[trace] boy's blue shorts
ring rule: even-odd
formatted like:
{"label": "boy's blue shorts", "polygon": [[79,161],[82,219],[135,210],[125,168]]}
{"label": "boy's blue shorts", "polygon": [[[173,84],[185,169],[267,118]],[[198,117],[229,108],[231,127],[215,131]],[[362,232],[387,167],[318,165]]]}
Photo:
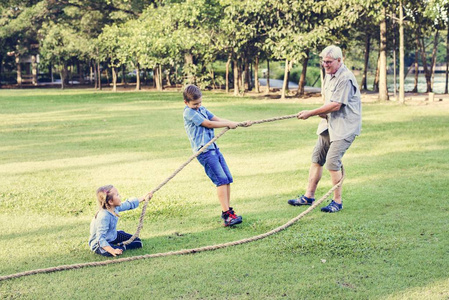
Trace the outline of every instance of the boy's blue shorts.
{"label": "boy's blue shorts", "polygon": [[215,185],[218,186],[229,184],[233,182],[233,179],[229,169],[224,158],[219,149],[214,149],[200,154],[197,158],[198,160],[204,168],[206,173]]}

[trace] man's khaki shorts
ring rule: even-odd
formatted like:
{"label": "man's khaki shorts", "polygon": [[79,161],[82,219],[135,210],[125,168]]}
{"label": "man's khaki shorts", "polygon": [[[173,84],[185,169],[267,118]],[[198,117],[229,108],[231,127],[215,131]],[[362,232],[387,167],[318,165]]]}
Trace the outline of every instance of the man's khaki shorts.
{"label": "man's khaki shorts", "polygon": [[322,166],[326,163],[326,168],[331,171],[338,171],[341,169],[342,161],[341,163],[342,158],[346,151],[350,146],[355,139],[356,135],[354,135],[348,138],[331,142],[328,131],[326,131],[319,135],[318,139],[312,154],[312,163],[317,163]]}

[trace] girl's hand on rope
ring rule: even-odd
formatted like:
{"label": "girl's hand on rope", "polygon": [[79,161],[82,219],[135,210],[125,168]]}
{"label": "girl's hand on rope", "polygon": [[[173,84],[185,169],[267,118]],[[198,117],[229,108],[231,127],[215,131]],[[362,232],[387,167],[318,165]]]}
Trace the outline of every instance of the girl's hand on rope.
{"label": "girl's hand on rope", "polygon": [[115,257],[116,256],[120,255],[124,252],[123,251],[122,249],[117,249],[113,248],[110,246],[106,246],[102,248],[111,254],[111,255]]}
{"label": "girl's hand on rope", "polygon": [[148,193],[144,196],[143,196],[138,199],[140,203],[144,201],[148,201],[153,197],[153,193],[151,192]]}

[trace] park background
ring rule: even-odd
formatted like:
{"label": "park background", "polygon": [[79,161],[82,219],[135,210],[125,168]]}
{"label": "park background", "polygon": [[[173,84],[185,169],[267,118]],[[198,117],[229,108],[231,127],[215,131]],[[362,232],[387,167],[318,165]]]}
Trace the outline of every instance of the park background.
{"label": "park background", "polygon": [[[90,220],[97,210],[94,192],[99,185],[114,184],[124,197],[141,196],[156,186],[192,155],[182,120],[182,85],[193,82],[204,89],[204,105],[219,116],[237,121],[262,119],[292,114],[321,106],[318,53],[331,42],[343,48],[346,63],[362,83],[366,69],[367,89],[363,89],[363,132],[345,156],[344,210],[336,215],[314,211],[287,230],[258,242],[210,252],[31,276],[0,282],[0,299],[91,299],[95,298],[194,299],[449,299],[447,190],[449,149],[447,85],[446,68],[447,1],[348,1],[172,1],[1,1],[0,52],[1,57],[0,126],[0,276],[41,268],[108,260],[90,252],[87,244]],[[199,247],[252,237],[282,225],[305,210],[285,203],[306,187],[310,154],[316,139],[317,118],[304,121],[291,119],[228,131],[218,142],[236,179],[232,187],[232,204],[243,215],[244,223],[235,228],[222,228],[214,188],[196,161],[191,163],[151,199],[141,234],[143,249],[125,252],[124,257]],[[395,70],[399,75],[398,18],[400,4],[404,11],[406,100],[399,102],[392,85]],[[272,80],[304,84],[304,90],[256,87],[256,76],[266,80],[268,69]],[[122,214],[119,227],[133,234],[139,221],[139,209]],[[329,176],[325,173],[317,194],[322,195],[331,188]],[[370,41],[367,69],[365,61],[366,41]],[[381,46],[381,32],[386,32],[386,49]],[[300,82],[307,57],[306,81]],[[376,67],[383,54],[386,63]],[[389,101],[381,97],[381,89],[387,94]],[[437,93],[431,102],[429,92]],[[114,89],[114,71],[118,78]],[[380,84],[383,75],[387,84]]]}
{"label": "park background", "polygon": [[[284,98],[290,95],[303,96],[307,86],[320,88],[320,66],[318,54],[326,45],[337,44],[343,48],[346,65],[356,73],[362,90],[377,92],[381,101],[390,99],[389,91],[393,92],[392,100],[404,100],[403,92],[448,93],[448,17],[449,5],[447,0],[380,0],[368,1],[356,0],[322,1],[273,1],[269,0],[243,1],[222,0],[154,1],[117,0],[113,1],[29,1],[12,0],[0,2],[0,86],[5,87],[50,86],[55,83],[62,87],[72,84],[93,86],[96,90],[110,85],[114,91],[119,87],[126,87],[130,84],[138,90],[145,86],[161,90],[193,83],[204,89],[223,89],[238,96],[250,91],[271,93],[269,79],[282,80],[282,87],[272,89]],[[265,89],[260,87],[259,78],[264,78]],[[289,81],[297,84],[289,93]]]}

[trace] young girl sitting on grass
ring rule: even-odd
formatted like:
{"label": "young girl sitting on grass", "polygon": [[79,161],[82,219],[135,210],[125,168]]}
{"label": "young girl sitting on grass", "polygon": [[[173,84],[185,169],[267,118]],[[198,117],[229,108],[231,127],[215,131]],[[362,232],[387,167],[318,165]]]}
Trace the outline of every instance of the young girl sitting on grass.
{"label": "young girl sitting on grass", "polygon": [[142,242],[138,237],[134,241],[127,245],[118,246],[119,244],[131,238],[133,236],[123,231],[117,231],[116,228],[119,216],[118,212],[134,209],[138,207],[140,202],[152,197],[151,193],[139,198],[133,198],[122,203],[118,190],[113,185],[109,185],[98,188],[96,193],[99,207],[99,209],[92,221],[90,227],[90,234],[89,245],[92,251],[103,256],[114,256],[121,255],[126,250],[140,248],[142,247]]}

